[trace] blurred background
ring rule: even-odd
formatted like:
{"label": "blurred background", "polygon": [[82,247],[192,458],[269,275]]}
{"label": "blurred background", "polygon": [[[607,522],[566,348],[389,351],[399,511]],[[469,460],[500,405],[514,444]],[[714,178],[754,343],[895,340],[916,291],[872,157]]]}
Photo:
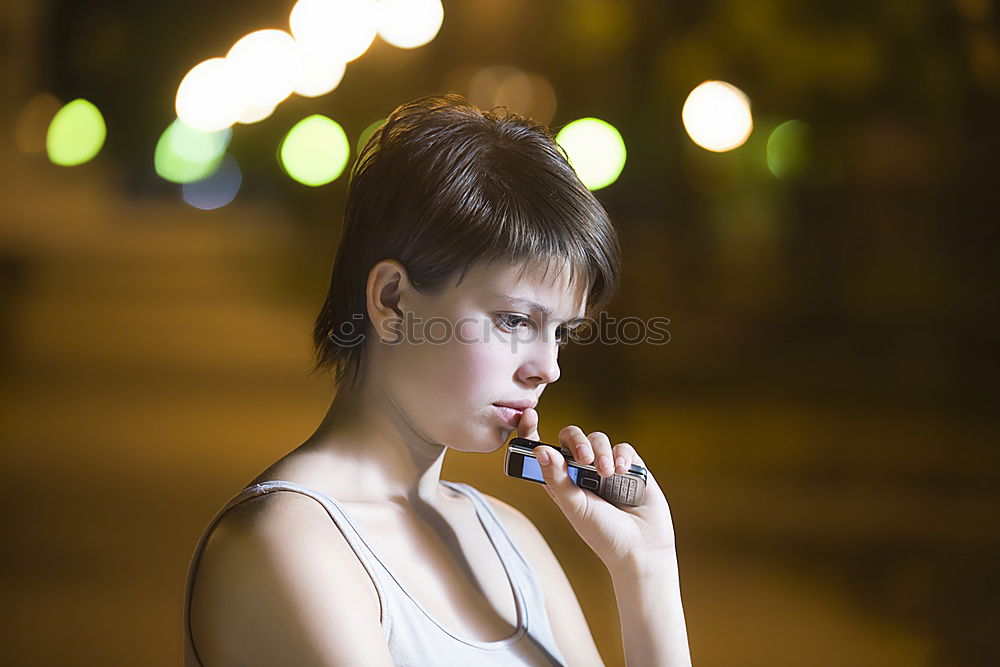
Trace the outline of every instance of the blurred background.
{"label": "blurred background", "polygon": [[[569,422],[635,444],[656,474],[674,512],[687,620],[695,665],[988,665],[997,661],[1000,460],[995,387],[997,168],[1000,109],[1000,7],[992,0],[815,1],[464,0],[364,3],[252,0],[239,3],[15,0],[0,8],[0,175],[0,435],[4,450],[3,644],[9,665],[175,665],[181,663],[184,578],[197,538],[218,508],[270,463],[301,443],[317,426],[333,394],[327,378],[311,376],[310,328],[324,296],[341,226],[347,171],[367,133],[397,105],[425,94],[454,90],[483,107],[503,105],[550,125],[618,227],[625,256],[624,284],[608,312],[618,317],[669,317],[669,344],[572,345],[562,354],[562,380],[545,393],[540,434],[551,442]],[[570,575],[607,665],[624,665],[611,580],[539,488],[501,475],[502,453],[447,456],[444,478],[467,482],[520,508],[540,527]]]}

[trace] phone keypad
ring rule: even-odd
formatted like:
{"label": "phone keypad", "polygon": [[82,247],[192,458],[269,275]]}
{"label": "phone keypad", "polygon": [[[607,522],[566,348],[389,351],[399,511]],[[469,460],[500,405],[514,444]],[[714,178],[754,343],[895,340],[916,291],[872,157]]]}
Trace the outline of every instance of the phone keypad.
{"label": "phone keypad", "polygon": [[621,502],[634,503],[638,486],[637,480],[628,476],[615,474],[610,481],[610,494],[613,499]]}

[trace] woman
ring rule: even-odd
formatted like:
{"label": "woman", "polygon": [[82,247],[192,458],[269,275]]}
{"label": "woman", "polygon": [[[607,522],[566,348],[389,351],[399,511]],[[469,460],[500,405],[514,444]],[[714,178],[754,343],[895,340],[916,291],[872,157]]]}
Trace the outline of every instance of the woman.
{"label": "woman", "polygon": [[[579,180],[547,130],[515,114],[484,113],[455,94],[425,97],[397,108],[369,141],[352,169],[343,230],[327,298],[314,329],[318,368],[333,371],[338,392],[320,426],[305,442],[272,465],[224,506],[206,529],[191,561],[185,605],[185,665],[401,665],[603,665],[572,587],[543,537],[522,513],[468,485],[439,480],[446,450],[488,453],[502,447],[511,431],[538,440],[538,401],[546,386],[559,378],[558,353],[576,324],[607,302],[619,282],[620,258],[617,238],[603,208]],[[636,665],[690,665],[680,596],[671,519],[665,498],[650,472],[642,506],[617,506],[570,482],[564,457],[551,447],[538,447],[547,493],[609,570],[616,592],[627,662]],[[559,433],[559,443],[606,476],[643,461],[632,447],[570,424]]]}

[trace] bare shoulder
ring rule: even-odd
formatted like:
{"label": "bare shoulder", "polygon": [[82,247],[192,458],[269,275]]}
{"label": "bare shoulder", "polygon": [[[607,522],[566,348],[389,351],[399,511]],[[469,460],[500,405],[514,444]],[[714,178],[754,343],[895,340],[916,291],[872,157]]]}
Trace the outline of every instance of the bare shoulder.
{"label": "bare shoulder", "polygon": [[310,497],[294,492],[272,492],[247,500],[231,509],[216,526],[202,553],[191,597],[191,633],[203,665],[230,664],[260,665],[267,664],[299,665],[330,664],[391,665],[380,621],[380,604],[371,578],[321,503]]}

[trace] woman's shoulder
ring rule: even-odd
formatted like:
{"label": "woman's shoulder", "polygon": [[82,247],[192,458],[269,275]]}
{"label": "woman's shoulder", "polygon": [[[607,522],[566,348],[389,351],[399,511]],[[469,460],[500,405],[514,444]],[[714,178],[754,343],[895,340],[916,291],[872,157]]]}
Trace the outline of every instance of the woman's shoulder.
{"label": "woman's shoulder", "polygon": [[[221,518],[203,548],[191,597],[191,629],[200,652],[231,661],[242,647],[270,641],[282,644],[302,639],[302,632],[311,632],[322,617],[339,618],[354,613],[367,620],[368,631],[378,630],[381,608],[376,589],[352,549],[319,501],[299,493],[271,493],[251,497],[230,508]],[[343,599],[351,600],[352,608],[345,607]]]}

